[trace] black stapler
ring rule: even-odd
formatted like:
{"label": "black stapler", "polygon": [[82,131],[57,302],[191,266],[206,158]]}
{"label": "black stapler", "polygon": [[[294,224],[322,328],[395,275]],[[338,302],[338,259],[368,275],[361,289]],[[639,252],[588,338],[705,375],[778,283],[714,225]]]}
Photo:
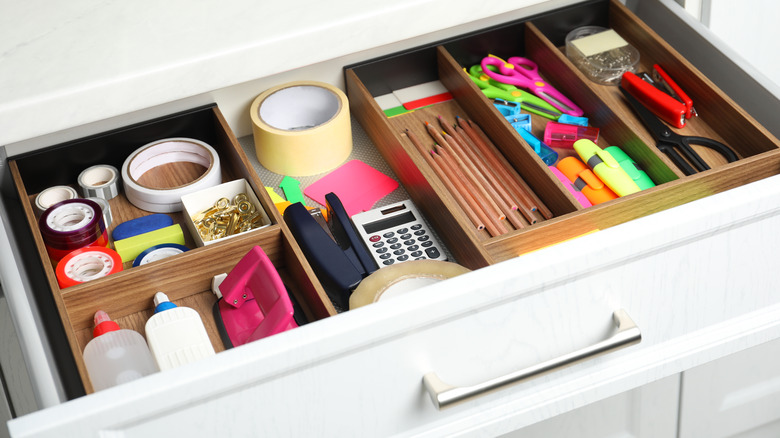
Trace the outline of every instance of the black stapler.
{"label": "black stapler", "polygon": [[329,296],[335,305],[346,311],[349,306],[349,297],[351,293],[365,277],[377,270],[378,266],[360,238],[339,198],[332,192],[325,195],[328,214],[327,224],[330,234],[319,224],[302,203],[294,203],[286,208],[283,215],[284,219]]}

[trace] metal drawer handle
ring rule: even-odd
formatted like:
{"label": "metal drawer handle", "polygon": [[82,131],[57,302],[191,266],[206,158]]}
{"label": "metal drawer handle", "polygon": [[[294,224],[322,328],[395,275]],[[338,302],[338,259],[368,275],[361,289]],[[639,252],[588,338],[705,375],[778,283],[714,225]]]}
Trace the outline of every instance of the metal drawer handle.
{"label": "metal drawer handle", "polygon": [[624,310],[620,309],[613,313],[613,318],[617,331],[614,335],[605,340],[584,348],[544,362],[472,386],[458,387],[444,383],[435,372],[427,373],[423,378],[424,385],[430,396],[435,407],[440,410],[516,383],[554,371],[619,349],[641,342],[641,333],[639,328]]}

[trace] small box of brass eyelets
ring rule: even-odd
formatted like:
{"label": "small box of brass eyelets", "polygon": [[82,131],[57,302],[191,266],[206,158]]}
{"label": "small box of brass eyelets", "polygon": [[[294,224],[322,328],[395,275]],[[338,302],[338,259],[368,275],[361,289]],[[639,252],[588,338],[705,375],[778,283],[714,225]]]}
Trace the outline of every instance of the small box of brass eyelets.
{"label": "small box of brass eyelets", "polygon": [[240,179],[182,196],[182,202],[184,214],[191,219],[186,223],[198,247],[208,245],[260,228],[270,225],[271,221],[254,192],[245,179]]}
{"label": "small box of brass eyelets", "polygon": [[618,33],[613,30],[598,26],[583,26],[570,31],[566,37],[566,56],[591,80],[602,85],[617,85],[625,72],[630,71],[635,73],[640,59],[639,51],[622,38]]}

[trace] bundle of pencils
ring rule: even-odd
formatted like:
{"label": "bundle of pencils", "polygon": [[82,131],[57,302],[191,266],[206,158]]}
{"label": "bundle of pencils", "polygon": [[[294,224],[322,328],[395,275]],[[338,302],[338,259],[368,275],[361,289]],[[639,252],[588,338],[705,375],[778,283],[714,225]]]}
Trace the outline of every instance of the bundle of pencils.
{"label": "bundle of pencils", "polygon": [[485,229],[492,236],[498,236],[507,232],[506,220],[516,229],[521,229],[526,225],[521,219],[520,214],[530,224],[537,222],[536,210],[545,219],[551,218],[552,214],[525,182],[507,163],[498,158],[499,151],[489,140],[475,123],[456,116],[457,124],[449,124],[439,115],[439,129],[426,121],[425,125],[428,132],[435,143],[431,146],[427,146],[409,129],[404,130],[407,136],[447,188],[455,200],[478,230]]}

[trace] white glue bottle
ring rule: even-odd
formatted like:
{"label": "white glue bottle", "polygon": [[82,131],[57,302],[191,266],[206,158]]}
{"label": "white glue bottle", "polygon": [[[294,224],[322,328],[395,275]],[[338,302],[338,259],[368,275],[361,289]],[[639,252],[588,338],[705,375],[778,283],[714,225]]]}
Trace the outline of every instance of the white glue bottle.
{"label": "white glue bottle", "polygon": [[164,293],[158,292],[154,295],[155,313],[146,323],[145,330],[148,343],[153,356],[160,370],[171,369],[215,354],[214,350],[200,316],[196,310],[185,307],[179,307],[172,303]]}
{"label": "white glue bottle", "polygon": [[146,342],[141,334],[135,331],[127,329],[121,329],[117,323],[111,320],[106,312],[99,310],[94,317],[95,327],[93,331],[93,338],[86,346],[83,353],[86,368],[94,390],[96,391],[134,380],[158,371]]}

